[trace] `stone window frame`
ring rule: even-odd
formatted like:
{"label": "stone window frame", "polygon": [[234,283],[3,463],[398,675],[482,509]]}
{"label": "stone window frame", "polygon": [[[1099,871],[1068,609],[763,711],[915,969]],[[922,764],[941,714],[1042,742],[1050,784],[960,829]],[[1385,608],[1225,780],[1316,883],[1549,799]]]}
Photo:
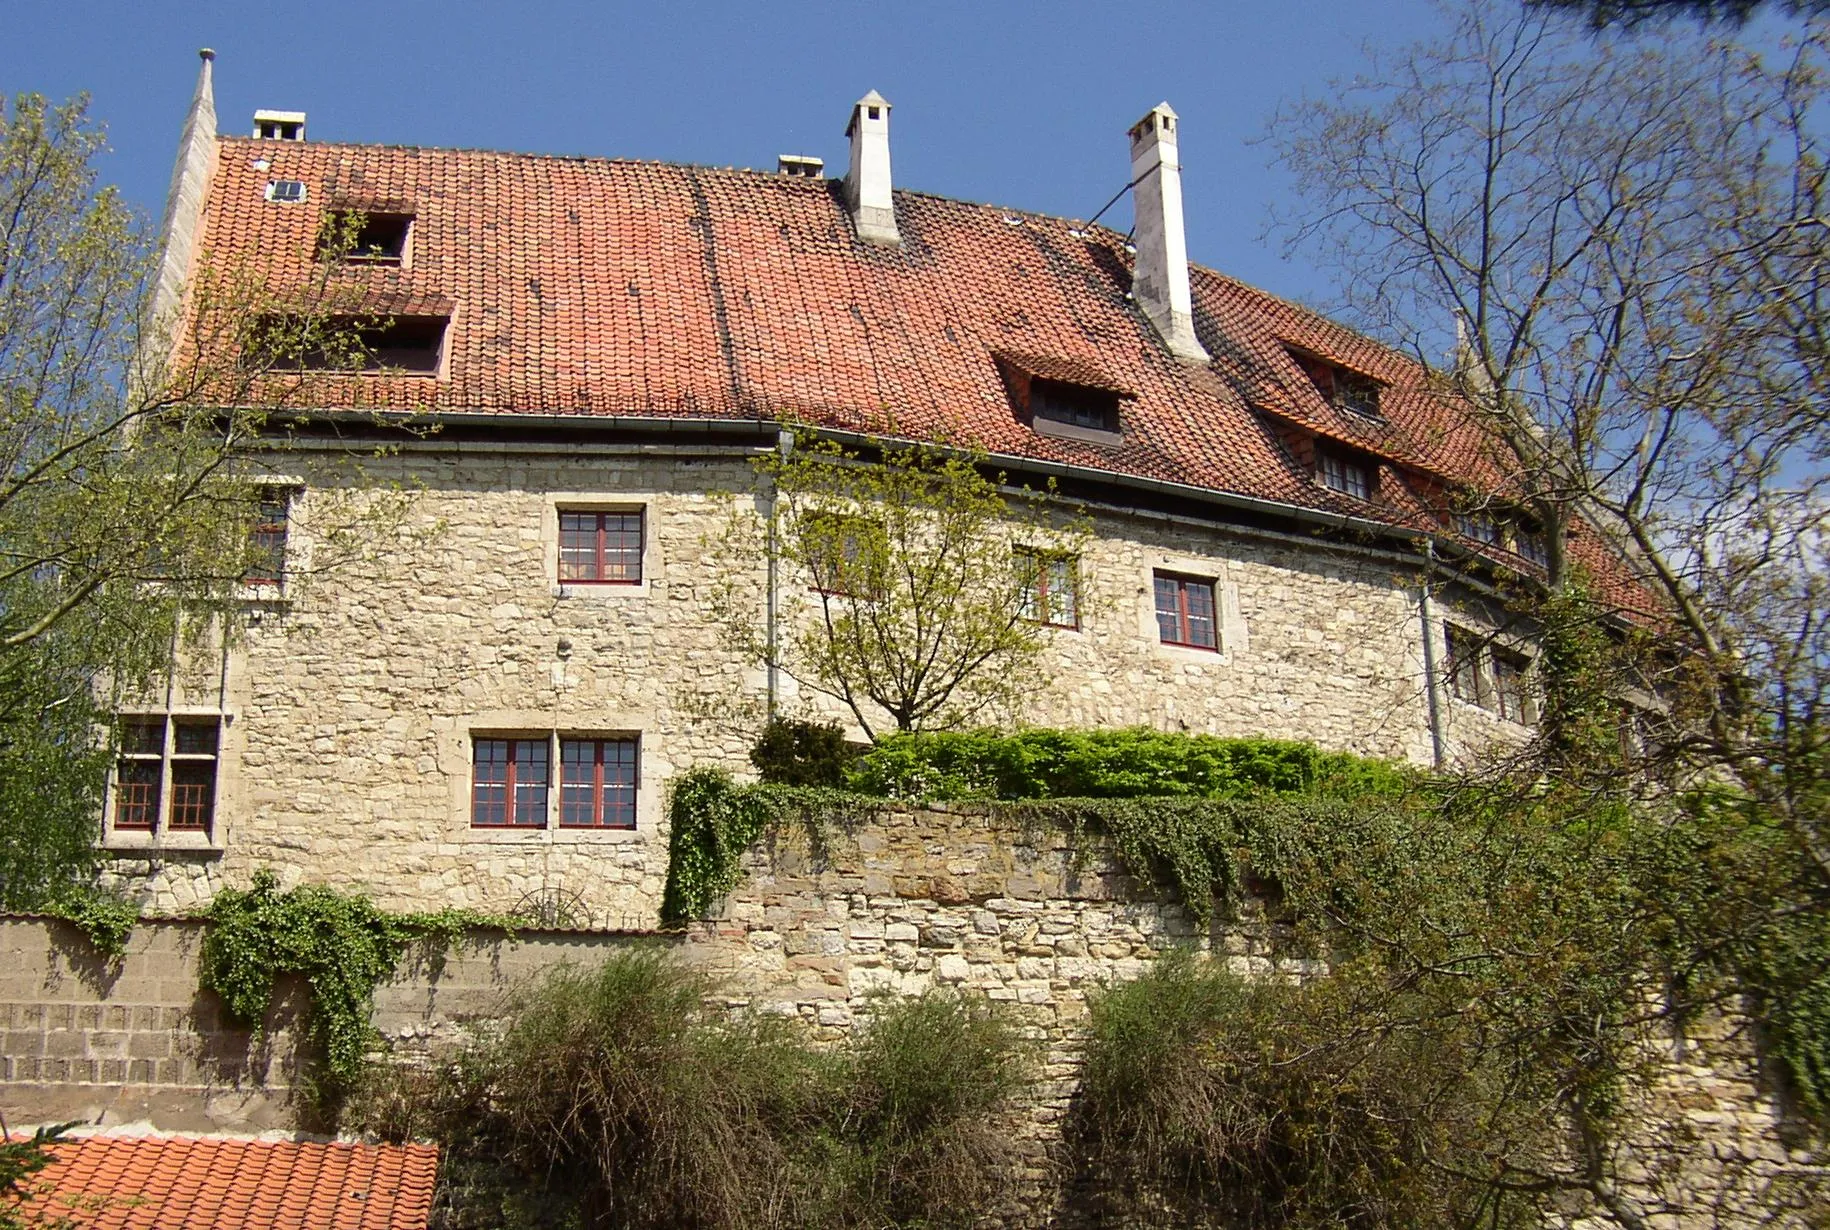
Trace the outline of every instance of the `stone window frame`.
{"label": "stone window frame", "polygon": [[[121,762],[128,759],[150,763],[155,757],[150,753],[117,752],[104,784],[102,849],[111,852],[154,851],[191,851],[220,854],[226,847],[225,803],[233,787],[227,744],[232,715],[217,707],[175,706],[161,709],[122,709],[116,716],[117,725],[160,723],[162,740],[157,756],[159,768],[155,817],[149,827],[118,825]],[[174,767],[209,763],[208,817],[202,828],[175,828],[172,823],[176,791]],[[203,752],[179,750],[178,728],[212,726],[215,736],[213,751]]]}
{"label": "stone window frame", "polygon": [[[441,741],[440,761],[450,785],[450,818],[444,827],[447,839],[469,843],[518,845],[536,844],[615,843],[646,840],[662,822],[660,808],[661,792],[653,788],[653,781],[666,775],[667,767],[654,753],[646,721],[618,722],[612,714],[603,721],[555,721],[553,715],[513,711],[482,715],[454,726]],[[632,827],[561,825],[561,749],[564,741],[625,740],[635,743],[635,777]],[[548,753],[545,810],[540,824],[473,825],[475,750],[479,740],[546,740]]]}
{"label": "stone window frame", "polygon": [[[616,601],[646,597],[662,574],[664,565],[657,528],[659,520],[652,500],[610,497],[601,492],[557,491],[546,493],[541,514],[540,542],[545,580],[554,598]],[[632,581],[561,580],[559,573],[560,541],[560,516],[564,513],[636,514],[641,517],[640,579]]]}

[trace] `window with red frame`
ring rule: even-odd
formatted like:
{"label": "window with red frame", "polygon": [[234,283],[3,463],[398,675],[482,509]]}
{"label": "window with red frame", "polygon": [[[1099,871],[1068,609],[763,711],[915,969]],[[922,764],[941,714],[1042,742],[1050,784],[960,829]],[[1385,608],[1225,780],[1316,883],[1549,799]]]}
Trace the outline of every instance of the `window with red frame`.
{"label": "window with red frame", "polygon": [[253,560],[243,581],[251,585],[277,585],[281,583],[284,573],[290,506],[290,494],[285,488],[264,488],[260,493],[250,537]]}
{"label": "window with red frame", "polygon": [[1025,620],[1050,626],[1073,629],[1078,627],[1077,579],[1077,562],[1072,556],[1018,547],[1013,553],[1022,593],[1020,614]]}
{"label": "window with red frame", "polygon": [[218,770],[220,717],[156,717],[130,718],[122,722],[113,788],[113,828],[118,831],[154,832],[163,827],[166,831],[209,834],[212,830]]}
{"label": "window with red frame", "polygon": [[1215,588],[1212,580],[1159,572],[1154,575],[1156,613],[1162,644],[1218,650]]}
{"label": "window with red frame", "polygon": [[544,736],[536,738],[474,738],[473,746],[472,826],[483,828],[545,827],[547,823],[547,800],[550,777],[550,739]]}
{"label": "window with red frame", "polygon": [[114,826],[117,830],[152,831],[157,827],[164,779],[165,719],[126,720],[120,726],[114,790]]}
{"label": "window with red frame", "polygon": [[560,743],[561,767],[560,826],[567,827],[634,829],[638,768],[638,741],[633,737],[585,739],[561,738]]}
{"label": "window with red frame", "polygon": [[642,581],[643,515],[640,511],[609,512],[560,510],[559,578],[562,583],[638,584]]}
{"label": "window with red frame", "polygon": [[171,789],[170,830],[175,831],[209,832],[213,818],[218,750],[218,723],[213,719],[202,721],[174,719],[172,753],[170,765]]}

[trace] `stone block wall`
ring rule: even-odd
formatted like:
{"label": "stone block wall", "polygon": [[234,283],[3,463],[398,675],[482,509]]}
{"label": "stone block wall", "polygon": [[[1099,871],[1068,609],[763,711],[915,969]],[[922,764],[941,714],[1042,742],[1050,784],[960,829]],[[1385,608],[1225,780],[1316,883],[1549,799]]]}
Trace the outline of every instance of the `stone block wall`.
{"label": "stone block wall", "polygon": [[[964,806],[930,811],[886,810],[829,834],[817,849],[800,833],[778,834],[749,853],[746,879],[710,920],[673,934],[529,932],[509,941],[494,935],[435,969],[411,962],[378,994],[376,1024],[399,1055],[436,1055],[497,1014],[515,985],[560,961],[589,964],[622,943],[662,941],[719,977],[726,1003],[800,1018],[818,1037],[837,1041],[867,1013],[872,995],[954,985],[1005,1003],[1042,1046],[1042,1070],[1017,1129],[1029,1143],[1025,1206],[1051,1208],[1053,1147],[1074,1091],[1089,994],[1135,975],[1169,945],[1195,943],[1254,976],[1301,976],[1301,965],[1277,957],[1276,927],[1253,913],[1198,931],[1181,908],[1125,876],[1100,844],[1076,851],[1060,831],[1026,833]],[[142,925],[118,969],[100,966],[68,925],[39,919],[0,920],[2,1109],[11,1124],[74,1118],[192,1129],[270,1127],[295,1121],[290,1093],[294,998],[275,1007],[264,1050],[221,1020],[219,1006],[196,985],[197,922],[170,920]],[[1673,1052],[1662,1080],[1634,1110],[1641,1127],[1621,1146],[1620,1171],[1659,1214],[1658,1228],[1815,1223],[1824,1179],[1811,1151],[1787,1137],[1785,1119],[1742,1037],[1707,1026]]]}
{"label": "stone block wall", "polygon": [[[678,771],[702,763],[742,769],[761,720],[766,679],[732,653],[713,617],[713,590],[732,562],[720,558],[716,538],[754,479],[743,454],[692,456],[573,448],[545,453],[432,441],[369,463],[367,480],[410,490],[403,533],[380,535],[369,552],[315,577],[313,526],[353,493],[307,482],[295,502],[295,583],[249,607],[246,634],[215,660],[195,662],[142,708],[223,717],[218,799],[212,835],[108,833],[118,879],[156,910],[182,913],[266,866],[282,876],[363,890],[391,908],[513,910],[531,898],[564,897],[579,920],[599,929],[654,926],[666,867],[665,786]],[[1335,749],[1423,762],[1431,756],[1416,578],[1396,563],[1320,544],[1155,515],[1101,511],[1081,565],[1080,627],[1051,630],[1025,721],[1078,728],[1142,725],[1166,730],[1304,739]],[[478,830],[468,819],[473,737],[548,734],[637,736],[641,750],[635,830]],[[559,508],[642,509],[646,533],[641,585],[561,585],[556,562]],[[1155,624],[1152,573],[1159,569],[1213,580],[1218,600],[1219,651],[1162,645]],[[1505,732],[1472,705],[1443,705],[1454,741],[1465,746]],[[838,715],[784,680],[785,710]],[[762,559],[736,563],[749,572],[759,613],[766,569]]]}

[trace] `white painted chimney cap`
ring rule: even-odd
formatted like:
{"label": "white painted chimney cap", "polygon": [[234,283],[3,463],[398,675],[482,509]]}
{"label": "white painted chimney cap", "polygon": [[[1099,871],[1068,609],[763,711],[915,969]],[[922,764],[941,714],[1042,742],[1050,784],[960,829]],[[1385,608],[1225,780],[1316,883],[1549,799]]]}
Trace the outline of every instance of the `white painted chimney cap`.
{"label": "white painted chimney cap", "polygon": [[844,135],[849,137],[852,133],[860,114],[867,108],[882,108],[885,113],[893,106],[879,92],[873,89],[869,92],[855,104]]}
{"label": "white painted chimney cap", "polygon": [[254,126],[253,137],[304,141],[307,113],[302,111],[286,111],[267,109],[257,109],[253,118]]}

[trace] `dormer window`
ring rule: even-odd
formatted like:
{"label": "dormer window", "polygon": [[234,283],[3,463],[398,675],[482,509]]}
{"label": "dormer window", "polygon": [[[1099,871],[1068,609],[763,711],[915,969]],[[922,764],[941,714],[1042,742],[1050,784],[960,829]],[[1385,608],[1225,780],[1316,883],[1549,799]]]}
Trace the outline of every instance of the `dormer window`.
{"label": "dormer window", "polygon": [[407,315],[377,319],[344,317],[314,320],[303,317],[276,316],[261,319],[249,360],[264,361],[277,371],[386,371],[419,375],[437,375],[441,364],[443,345],[449,320],[442,316]]}
{"label": "dormer window", "polygon": [[1117,434],[1120,430],[1118,396],[1112,392],[1048,380],[1034,380],[1031,385],[1030,408],[1035,418],[1049,422],[1074,426],[1089,430]]}
{"label": "dormer window", "polygon": [[320,250],[348,244],[341,258],[347,262],[389,265],[403,265],[414,218],[411,214],[390,212],[367,212],[355,210],[340,210],[329,213],[320,243]]}
{"label": "dormer window", "polygon": [[1331,490],[1363,500],[1371,500],[1375,483],[1375,472],[1372,466],[1358,457],[1335,450],[1317,448],[1317,470],[1323,485]]}
{"label": "dormer window", "polygon": [[1324,400],[1336,408],[1371,418],[1380,418],[1380,382],[1370,377],[1296,350],[1289,350],[1289,354],[1310,380]]}
{"label": "dormer window", "polygon": [[993,355],[1003,375],[1018,416],[1039,434],[1099,443],[1116,443],[1122,436],[1121,402],[1135,396],[1088,362],[999,351]]}
{"label": "dormer window", "polygon": [[1503,546],[1503,537],[1500,525],[1491,514],[1483,512],[1464,512],[1455,514],[1454,521],[1457,532],[1471,541],[1487,545]]}

